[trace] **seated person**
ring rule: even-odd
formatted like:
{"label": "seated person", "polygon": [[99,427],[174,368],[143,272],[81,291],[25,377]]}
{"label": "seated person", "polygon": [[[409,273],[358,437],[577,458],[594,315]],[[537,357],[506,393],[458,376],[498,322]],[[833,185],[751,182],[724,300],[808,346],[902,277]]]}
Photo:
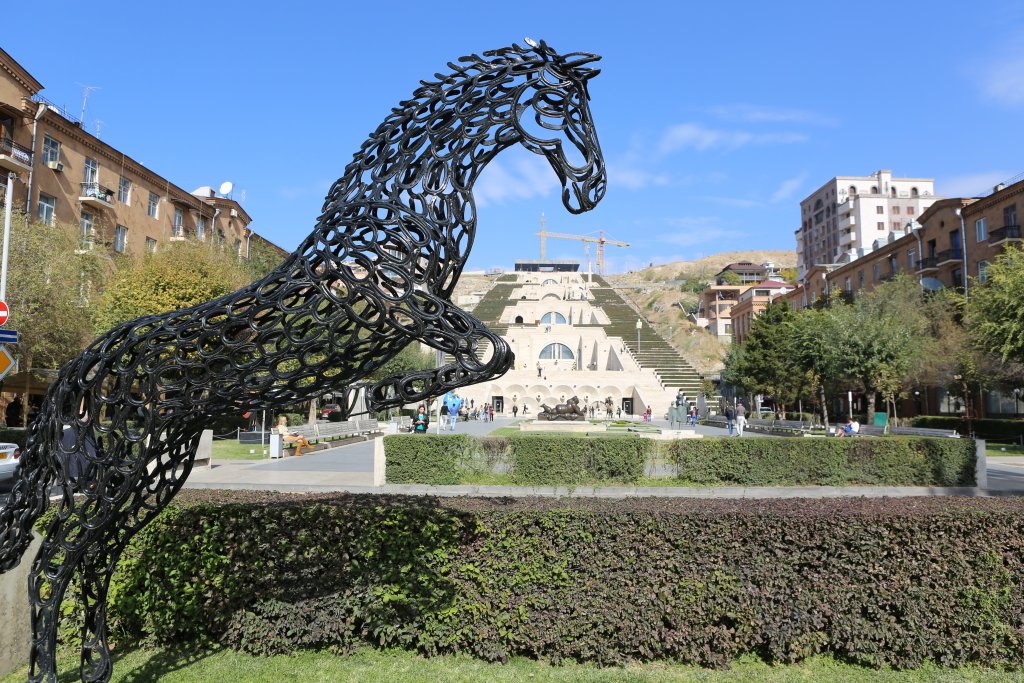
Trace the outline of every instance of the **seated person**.
{"label": "seated person", "polygon": [[311,448],[311,445],[305,437],[296,432],[289,430],[286,415],[279,416],[277,430],[282,437],[283,442],[286,444],[296,443],[295,456],[302,456],[302,447]]}
{"label": "seated person", "polygon": [[850,437],[855,435],[852,418],[851,420],[849,417],[845,426],[841,428],[837,428],[836,435],[840,437]]}

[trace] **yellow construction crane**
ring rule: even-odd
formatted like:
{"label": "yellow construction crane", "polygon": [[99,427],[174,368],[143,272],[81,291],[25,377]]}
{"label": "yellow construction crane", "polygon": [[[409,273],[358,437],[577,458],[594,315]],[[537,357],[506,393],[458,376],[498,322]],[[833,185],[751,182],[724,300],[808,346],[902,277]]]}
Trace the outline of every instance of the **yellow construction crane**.
{"label": "yellow construction crane", "polygon": [[629,247],[629,243],[607,239],[605,238],[603,229],[599,231],[599,237],[595,237],[582,235],[572,235],[557,233],[551,233],[546,231],[546,220],[543,213],[540,220],[541,229],[539,233],[535,233],[540,237],[540,260],[546,260],[546,238],[554,238],[576,240],[586,243],[597,243],[597,260],[598,274],[605,276],[604,255],[604,245],[607,244],[622,247]]}

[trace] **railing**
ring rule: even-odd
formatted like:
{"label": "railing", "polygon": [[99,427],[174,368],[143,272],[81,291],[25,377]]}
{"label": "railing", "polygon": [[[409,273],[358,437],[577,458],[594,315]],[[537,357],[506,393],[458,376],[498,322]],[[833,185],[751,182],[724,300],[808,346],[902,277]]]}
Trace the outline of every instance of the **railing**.
{"label": "railing", "polygon": [[76,124],[81,125],[81,120],[77,117],[71,114],[65,107],[59,106],[42,96],[38,95],[32,96],[32,100],[47,105],[47,107],[69,121]]}
{"label": "railing", "polygon": [[936,268],[938,264],[937,256],[930,256],[920,259],[918,262],[918,271],[930,270]]}
{"label": "railing", "polygon": [[988,241],[991,243],[996,243],[1011,239],[1021,239],[1021,227],[1018,225],[1007,225],[990,232]]}
{"label": "railing", "polygon": [[16,159],[26,164],[32,164],[32,151],[28,148],[16,143],[11,139],[0,139],[0,154],[11,156]]}
{"label": "railing", "polygon": [[81,188],[80,197],[85,197],[92,198],[104,201],[111,204],[114,193],[113,190],[102,185],[97,182],[81,182]]}
{"label": "railing", "polygon": [[963,252],[961,248],[953,248],[938,253],[935,258],[938,264],[941,264],[952,261],[959,261],[963,259]]}

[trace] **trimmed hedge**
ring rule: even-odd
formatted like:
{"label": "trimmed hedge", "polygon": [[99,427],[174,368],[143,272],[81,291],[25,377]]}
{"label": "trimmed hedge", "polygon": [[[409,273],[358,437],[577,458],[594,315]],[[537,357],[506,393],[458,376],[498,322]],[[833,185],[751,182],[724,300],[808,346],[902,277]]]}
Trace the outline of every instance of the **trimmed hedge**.
{"label": "trimmed hedge", "polygon": [[893,437],[883,439],[766,437],[742,439],[726,438],[681,439],[672,443],[669,450],[680,480],[704,484],[725,483],[752,486],[777,485],[848,485],[859,484],[901,486],[975,486],[976,447],[973,439]]}
{"label": "trimmed hedge", "polygon": [[458,484],[468,475],[492,472],[498,463],[506,464],[514,482],[521,485],[573,486],[601,482],[632,483],[638,482],[655,447],[654,441],[634,436],[595,437],[564,435],[532,435],[472,438],[462,434],[438,435],[409,434],[385,436],[386,479],[389,483]]}
{"label": "trimmed hedge", "polygon": [[[1024,420],[998,419],[984,418],[986,419],[972,419],[970,423],[970,429],[974,431],[977,437],[981,439],[1010,440],[1018,440],[1024,433]],[[947,416],[918,416],[913,419],[912,423],[914,427],[955,430],[960,434],[965,435],[969,433],[967,422],[959,417]]]}
{"label": "trimmed hedge", "polygon": [[223,643],[258,655],[326,647],[344,651],[359,643],[412,649],[424,654],[465,653],[494,662],[520,655],[557,661],[566,659],[610,664],[658,659],[721,667],[749,652],[775,662],[792,662],[823,653],[863,666],[914,667],[929,659],[944,665],[1024,666],[1024,500],[967,498],[791,500],[595,499],[460,499],[336,494],[306,495],[185,490],[173,505],[131,541],[114,577],[108,606],[113,638],[120,643]]}
{"label": "trimmed hedge", "polygon": [[405,434],[384,436],[384,445],[386,456],[386,481],[390,483],[407,483],[441,485],[452,485],[460,483],[462,470],[461,464],[466,458],[469,448],[469,436],[462,434],[436,435],[432,434]]}
{"label": "trimmed hedge", "polygon": [[585,483],[610,481],[636,483],[643,476],[646,463],[654,448],[654,441],[640,437],[626,436],[608,438],[547,435],[508,436],[512,462],[512,476],[515,483],[521,485],[538,485],[571,486]]}

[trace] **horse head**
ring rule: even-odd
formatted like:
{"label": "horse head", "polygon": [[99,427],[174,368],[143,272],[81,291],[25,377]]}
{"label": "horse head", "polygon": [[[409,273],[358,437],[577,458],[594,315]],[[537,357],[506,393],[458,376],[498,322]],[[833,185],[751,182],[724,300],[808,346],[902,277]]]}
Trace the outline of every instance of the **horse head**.
{"label": "horse head", "polygon": [[605,194],[607,179],[604,162],[589,106],[588,82],[601,71],[582,65],[599,60],[599,56],[586,53],[558,54],[543,41],[537,43],[528,39],[529,49],[517,46],[513,48],[528,56],[525,65],[529,65],[526,81],[517,88],[512,129],[517,141],[530,151],[545,157],[561,181],[563,203],[569,212],[577,214],[593,209]]}

